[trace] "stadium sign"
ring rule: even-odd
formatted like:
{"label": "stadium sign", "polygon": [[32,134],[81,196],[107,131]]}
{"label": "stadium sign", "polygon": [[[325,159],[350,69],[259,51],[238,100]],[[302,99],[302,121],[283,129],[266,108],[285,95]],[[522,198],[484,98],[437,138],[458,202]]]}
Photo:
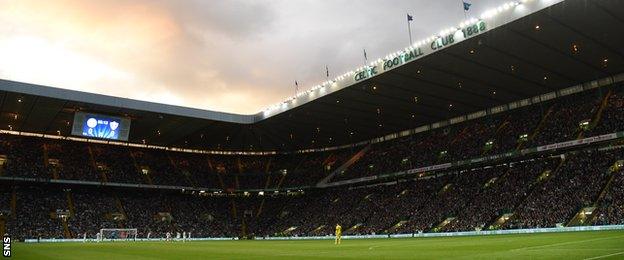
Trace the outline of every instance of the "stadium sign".
{"label": "stadium sign", "polygon": [[393,57],[385,58],[380,61],[381,65],[374,65],[366,66],[354,73],[354,81],[358,82],[399,66],[416,59],[426,54],[442,49],[469,38],[473,37],[486,31],[487,27],[485,21],[481,20],[473,24],[465,27],[460,30],[453,30],[432,40],[425,49],[419,47],[409,48],[399,53]]}
{"label": "stadium sign", "polygon": [[354,77],[355,81],[360,81],[364,79],[369,78],[377,74],[377,66],[370,66],[358,72],[356,72]]}
{"label": "stadium sign", "polygon": [[392,59],[385,60],[383,64],[383,68],[384,70],[389,69],[396,66],[401,65],[414,59],[423,55],[423,51],[419,46],[418,48],[402,54],[398,57],[396,57]]}

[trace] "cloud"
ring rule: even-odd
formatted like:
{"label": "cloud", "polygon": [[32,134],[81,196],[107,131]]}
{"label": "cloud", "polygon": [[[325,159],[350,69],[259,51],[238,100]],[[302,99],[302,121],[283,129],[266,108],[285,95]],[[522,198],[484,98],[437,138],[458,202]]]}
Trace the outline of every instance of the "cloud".
{"label": "cloud", "polygon": [[[336,0],[331,1],[293,0],[246,1],[240,0],[218,1],[156,1],[138,0],[90,1],[68,0],[47,1],[25,0],[16,1],[0,0],[0,77],[58,87],[221,111],[241,113],[254,113],[293,94],[295,79],[304,88],[325,80],[325,65],[329,66],[331,74],[337,75],[363,64],[362,49],[366,48],[369,58],[377,58],[408,45],[405,13],[410,12],[415,19],[411,29],[416,40],[464,19],[460,3],[453,1],[398,0],[380,1],[367,0],[357,1]],[[503,2],[496,0],[473,2],[474,13],[479,14],[479,8],[491,7]]]}
{"label": "cloud", "polygon": [[271,30],[274,24],[275,12],[277,6],[273,6],[272,2],[231,0],[227,1],[210,1],[192,0],[182,4],[178,1],[162,1],[161,5],[171,12],[176,21],[184,27],[188,29],[191,34],[199,32],[205,32],[218,33],[225,37],[235,41],[242,41],[251,39],[266,32]]}

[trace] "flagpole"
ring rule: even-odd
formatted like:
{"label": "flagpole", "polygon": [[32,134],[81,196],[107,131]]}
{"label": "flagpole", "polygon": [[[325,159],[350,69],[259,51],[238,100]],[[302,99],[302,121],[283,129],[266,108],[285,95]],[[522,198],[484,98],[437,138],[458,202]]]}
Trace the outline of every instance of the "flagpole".
{"label": "flagpole", "polygon": [[298,86],[299,88],[298,83],[295,79],[295,96],[297,96],[298,92]]}
{"label": "flagpole", "polygon": [[407,22],[409,37],[409,41],[411,47],[412,44],[412,40],[411,27],[410,23],[409,14],[407,14],[408,17]]}
{"label": "flagpole", "polygon": [[327,64],[326,67],[326,78],[329,79],[329,72]]}

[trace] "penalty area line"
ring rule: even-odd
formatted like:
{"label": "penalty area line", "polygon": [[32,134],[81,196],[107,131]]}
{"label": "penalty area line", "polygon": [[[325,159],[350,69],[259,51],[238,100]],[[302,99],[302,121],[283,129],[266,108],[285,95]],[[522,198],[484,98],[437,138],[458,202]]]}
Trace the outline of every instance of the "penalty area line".
{"label": "penalty area line", "polygon": [[582,243],[586,242],[604,240],[618,238],[624,237],[624,236],[612,236],[610,237],[594,238],[592,239],[580,240],[565,242],[549,244],[536,246],[523,247],[509,250],[511,251],[528,250],[546,248],[555,246],[559,246],[573,244]]}
{"label": "penalty area line", "polygon": [[620,255],[624,254],[624,251],[619,252],[610,254],[603,255],[587,258],[583,259],[585,260],[588,260],[599,259],[613,256]]}

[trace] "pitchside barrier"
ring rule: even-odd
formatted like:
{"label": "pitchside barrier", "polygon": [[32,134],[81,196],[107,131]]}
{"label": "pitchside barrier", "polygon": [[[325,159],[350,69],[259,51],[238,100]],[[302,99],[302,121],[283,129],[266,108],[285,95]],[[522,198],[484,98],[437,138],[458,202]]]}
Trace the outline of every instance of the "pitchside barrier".
{"label": "pitchside barrier", "polygon": [[[53,243],[56,242],[99,242],[94,238],[89,238],[85,239],[77,238],[75,239],[25,239],[25,243],[51,242]],[[135,239],[103,239],[102,242],[146,242],[153,241],[151,242],[160,241],[166,241],[166,238],[137,238]],[[238,238],[228,237],[217,237],[213,238],[189,238],[185,239],[179,238],[181,239],[172,238],[171,241],[179,242],[188,241],[205,241],[228,240],[238,240]]]}
{"label": "pitchside barrier", "polygon": [[[341,237],[344,239],[366,239],[389,238],[433,237],[446,237],[469,236],[515,234],[527,234],[542,233],[565,232],[592,231],[620,230],[624,230],[624,225],[604,225],[602,226],[591,226],[569,227],[546,228],[528,229],[495,230],[481,231],[452,232],[430,233],[397,234],[385,235],[347,235]],[[255,237],[254,240],[311,240],[334,239],[332,234],[327,236],[303,236],[299,237],[295,236],[287,237]],[[97,242],[96,239],[85,239],[26,239],[25,243],[50,242]],[[165,241],[164,238],[139,238],[135,239],[106,239],[102,242],[128,242]],[[186,241],[211,241],[238,240],[238,238],[228,237],[218,237],[214,238],[194,238],[186,239]],[[173,239],[171,241],[182,242],[184,239]]]}
{"label": "pitchside barrier", "polygon": [[[444,237],[467,236],[490,235],[515,234],[525,234],[542,233],[563,232],[590,231],[619,230],[624,230],[624,225],[605,225],[601,226],[590,226],[570,227],[548,228],[526,229],[495,230],[483,231],[450,232],[434,233],[424,233],[402,234],[380,235],[347,235],[341,237],[344,239],[359,239],[382,238],[399,238],[422,237]],[[303,237],[256,237],[255,239],[260,240],[264,239],[269,240],[297,240],[320,239],[334,239],[334,236],[307,236]]]}

